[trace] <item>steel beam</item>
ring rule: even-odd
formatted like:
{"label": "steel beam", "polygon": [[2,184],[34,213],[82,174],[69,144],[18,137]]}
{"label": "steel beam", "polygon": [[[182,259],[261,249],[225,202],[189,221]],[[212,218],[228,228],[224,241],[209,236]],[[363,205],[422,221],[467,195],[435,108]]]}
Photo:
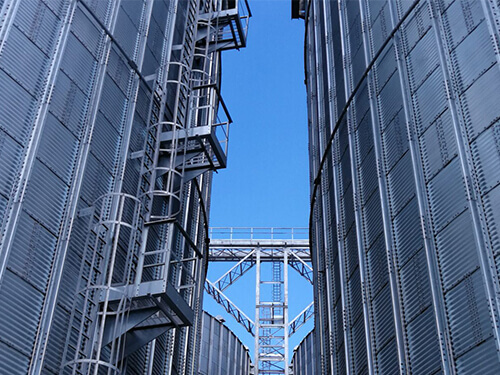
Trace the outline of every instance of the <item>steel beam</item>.
{"label": "steel beam", "polygon": [[[289,338],[314,315],[314,306],[311,302],[301,313],[290,322],[288,314],[289,298],[289,266],[295,270],[309,282],[313,282],[309,241],[305,236],[308,231],[292,228],[212,228],[211,234],[222,234],[223,238],[211,238],[209,248],[209,262],[238,262],[213,283],[207,280],[206,291],[255,338],[255,355],[256,375],[278,374],[291,375],[289,363]],[[251,269],[255,269],[255,318],[252,322],[223,292]],[[266,277],[262,263],[272,263],[272,280]],[[272,288],[271,297],[265,293],[266,288]],[[301,238],[297,238],[301,232]]]}

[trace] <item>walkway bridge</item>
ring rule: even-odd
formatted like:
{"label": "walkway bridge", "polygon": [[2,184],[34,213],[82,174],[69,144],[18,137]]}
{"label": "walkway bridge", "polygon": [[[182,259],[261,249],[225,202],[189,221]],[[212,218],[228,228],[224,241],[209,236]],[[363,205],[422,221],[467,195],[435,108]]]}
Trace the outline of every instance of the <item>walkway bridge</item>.
{"label": "walkway bridge", "polygon": [[[313,280],[307,228],[210,228],[209,262],[226,262],[232,265],[223,275],[213,282],[206,279],[205,290],[255,338],[255,353],[254,360],[258,369],[255,375],[291,374],[289,367],[289,338],[314,315],[314,305],[311,301],[297,316],[289,319],[289,304],[298,302],[298,299],[289,299],[289,268],[293,269],[312,285]],[[256,283],[254,320],[226,296],[225,291],[244,275],[255,267]]]}

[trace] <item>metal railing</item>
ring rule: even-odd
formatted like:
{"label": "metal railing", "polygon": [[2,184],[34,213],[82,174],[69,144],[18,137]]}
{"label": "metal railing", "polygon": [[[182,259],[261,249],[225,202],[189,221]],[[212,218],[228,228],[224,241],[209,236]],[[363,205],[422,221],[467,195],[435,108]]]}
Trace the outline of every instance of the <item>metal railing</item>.
{"label": "metal railing", "polygon": [[309,228],[305,227],[211,227],[209,233],[210,239],[227,239],[231,240],[236,239],[256,239],[287,240],[307,240],[309,235]]}

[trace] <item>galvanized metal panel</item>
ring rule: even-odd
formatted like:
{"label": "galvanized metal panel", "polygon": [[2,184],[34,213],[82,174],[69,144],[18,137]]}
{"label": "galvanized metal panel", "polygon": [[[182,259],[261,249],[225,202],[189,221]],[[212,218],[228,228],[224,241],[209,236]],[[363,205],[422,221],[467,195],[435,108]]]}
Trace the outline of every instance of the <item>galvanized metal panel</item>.
{"label": "galvanized metal panel", "polygon": [[367,373],[367,351],[366,342],[365,327],[364,322],[362,317],[357,320],[352,329],[353,343],[353,359],[355,372],[359,374]]}
{"label": "galvanized metal panel", "polygon": [[[150,105],[151,101],[149,96],[150,92],[147,85],[141,81],[139,87],[137,98],[136,109],[135,107],[136,113],[134,117],[133,130],[139,125],[139,134],[141,134],[141,139],[137,140],[136,141],[135,137],[139,136],[131,137],[131,145],[136,144],[135,142],[143,142],[139,145],[142,147],[144,146],[143,141],[145,136],[143,132],[146,125],[145,123],[148,118],[148,113],[150,109]],[[139,148],[131,148],[135,151],[139,150]]]}
{"label": "galvanized metal panel", "polygon": [[358,145],[358,152],[360,163],[364,161],[365,158],[373,147],[373,139],[371,126],[371,122],[369,114],[365,114],[365,116],[358,122],[358,126],[356,134]]}
{"label": "galvanized metal panel", "polygon": [[500,272],[500,253],[498,249],[500,249],[500,186],[497,185],[494,189],[492,189],[489,193],[485,195],[484,199],[485,203],[486,218],[488,225],[488,231],[491,237],[492,243],[492,247],[494,250],[494,254],[496,258],[497,268]]}
{"label": "galvanized metal panel", "polygon": [[[333,254],[329,255],[334,258],[330,265],[332,276],[332,280],[330,280],[331,289],[332,291],[334,304],[335,308],[339,308],[337,307],[342,304],[340,302],[341,291],[340,268],[339,261],[340,263],[340,258],[338,255],[338,251]],[[334,315],[337,312],[333,312]],[[332,248],[335,249],[335,247]]]}
{"label": "galvanized metal panel", "polygon": [[[362,199],[364,204],[369,204],[368,201],[372,199],[374,195],[378,188],[377,177],[377,170],[376,159],[374,149],[372,148],[361,165],[359,166],[360,172],[360,180]],[[379,198],[374,198],[379,201]]]}
{"label": "galvanized metal panel", "polygon": [[371,17],[371,19],[376,19],[378,15],[379,17],[379,13],[385,11],[385,10],[387,6],[387,0],[377,0],[373,1],[367,1],[366,3],[368,6],[368,10]]}
{"label": "galvanized metal panel", "polygon": [[433,311],[432,307],[429,307],[407,326],[408,342],[408,346],[410,361],[410,371],[415,374],[436,374],[440,369],[441,365],[441,361],[439,349],[438,337],[436,333],[436,328]]}
{"label": "galvanized metal panel", "polygon": [[412,72],[413,83],[415,87],[419,87],[423,82],[439,65],[439,60],[434,33],[430,30],[420,39],[418,41],[407,57],[407,61],[413,69]]}
{"label": "galvanized metal panel", "polygon": [[[153,19],[150,24],[150,28],[148,34],[148,40],[145,52],[144,61],[143,65],[142,70],[143,75],[147,76],[156,73],[157,67],[160,65],[162,48],[163,47],[162,42],[164,37],[162,29],[159,25],[155,19]],[[154,5],[162,3],[158,1],[154,1]]]}
{"label": "galvanized metal panel", "polygon": [[388,174],[388,184],[391,201],[391,210],[393,215],[397,215],[408,203],[414,196],[414,180],[411,162],[411,158],[408,152],[404,156]]}
{"label": "galvanized metal panel", "polygon": [[380,203],[380,197],[377,193],[379,192],[377,191],[373,193],[363,209],[363,224],[365,225],[364,230],[365,244],[366,248],[370,248],[383,232],[383,225],[381,208]]}
{"label": "galvanized metal panel", "polygon": [[58,303],[70,311],[77,289],[78,277],[80,269],[84,247],[86,243],[91,215],[90,214],[81,216],[79,212],[84,212],[85,209],[89,209],[87,204],[80,199],[78,203],[77,210],[78,213],[74,220],[67,257],[62,278],[65,282],[65,286],[59,290]]}
{"label": "galvanized metal panel", "polygon": [[[39,314],[43,300],[43,294],[32,285],[16,274],[7,269],[2,282],[2,287],[0,290],[0,315],[3,317],[0,320],[0,341],[16,349],[20,353],[14,356],[20,364],[25,363],[30,356],[34,340],[33,332],[36,332]],[[6,373],[14,373],[13,368],[5,367],[2,362],[2,369],[5,369]],[[22,373],[26,373],[28,369],[24,369]]]}
{"label": "galvanized metal panel", "polygon": [[199,354],[199,367],[196,373],[200,375],[225,375],[240,374],[244,375],[250,373],[250,358],[248,350],[234,334],[220,321],[204,311],[202,321],[201,348]]}
{"label": "galvanized metal panel", "polygon": [[60,25],[61,20],[48,6],[45,2],[38,0],[27,0],[20,3],[15,19],[14,24],[18,26],[22,32],[44,52],[49,55],[53,46],[54,40]]}
{"label": "galvanized metal panel", "polygon": [[343,344],[341,346],[335,354],[336,358],[335,367],[334,367],[338,374],[346,374],[347,368],[347,366],[345,356],[345,349],[343,341],[341,344]]}
{"label": "galvanized metal panel", "polygon": [[[420,2],[415,9],[404,23],[402,30],[404,40],[407,51],[411,51],[431,26],[431,20],[429,7],[427,2]],[[412,2],[405,0],[398,0],[398,3],[406,7],[410,6]],[[404,13],[401,9],[400,14]]]}
{"label": "galvanized metal panel", "polygon": [[76,8],[74,17],[71,26],[71,32],[94,57],[98,57],[102,50],[102,32],[82,9],[82,7],[80,6]]}
{"label": "galvanized metal panel", "polygon": [[87,166],[85,172],[84,181],[82,185],[82,191],[80,196],[87,204],[91,205],[100,197],[108,192],[112,183],[112,177],[109,173],[93,154],[90,154],[87,161]]}
{"label": "galvanized metal panel", "polygon": [[133,58],[137,38],[139,37],[138,33],[141,13],[141,9],[144,5],[144,1],[129,1],[124,2],[120,7],[118,14],[117,24],[116,25],[115,30],[117,41],[129,57]]}
{"label": "galvanized metal panel", "polygon": [[34,95],[40,94],[38,92],[42,87],[45,81],[49,59],[25,34],[16,27],[12,27],[0,58],[0,67],[10,75],[29,92]]}
{"label": "galvanized metal panel", "polygon": [[[362,321],[363,319],[363,301],[362,288],[359,271],[357,269],[349,278],[347,285],[348,290],[347,309],[346,313],[350,314],[349,315],[349,322],[350,326],[347,328],[352,330],[354,326],[359,319]],[[361,340],[360,335],[361,330],[358,334],[358,339]]]}
{"label": "galvanized metal panel", "polygon": [[489,33],[487,26],[486,21],[482,21],[453,51],[452,56],[458,68],[458,74],[459,79],[457,83],[461,93],[466,89],[487,70],[496,63],[495,54],[491,44]]}
{"label": "galvanized metal panel", "polygon": [[[379,93],[383,88],[392,76],[392,75],[396,73],[397,66],[395,53],[393,45],[389,45],[382,54],[374,70],[376,72],[378,81],[377,93]],[[372,29],[372,34],[374,38],[377,33]],[[373,2],[369,1],[370,5]],[[379,2],[378,0],[373,3]]]}
{"label": "galvanized metal panel", "polygon": [[454,133],[452,119],[449,110],[446,110],[420,137],[420,144],[422,148],[424,168],[424,174],[427,182],[431,179],[457,155],[457,145]]}
{"label": "galvanized metal panel", "polygon": [[62,360],[61,355],[64,351],[66,343],[67,328],[69,323],[69,312],[58,305],[56,308],[52,325],[51,334],[49,337],[47,344],[47,350],[44,363],[46,371],[49,371],[54,374],[59,374],[59,371],[62,365]]}
{"label": "galvanized metal panel", "polygon": [[68,5],[68,1],[66,0],[57,0],[53,1],[44,1],[45,5],[49,8],[51,9],[51,11],[59,17],[61,17],[67,9]]}
{"label": "galvanized metal panel", "polygon": [[136,159],[129,159],[125,167],[124,176],[123,193],[133,194],[136,190],[139,182],[140,174],[140,161]]}
{"label": "galvanized metal panel", "polygon": [[7,198],[0,194],[0,217],[2,223],[4,219],[4,217],[5,212],[8,202]]}
{"label": "galvanized metal panel", "polygon": [[356,230],[353,226],[347,234],[344,241],[345,265],[343,265],[346,273],[347,278],[351,277],[355,273],[357,273],[358,265],[359,263],[357,241],[356,234]]}
{"label": "galvanized metal panel", "polygon": [[107,119],[105,115],[99,112],[96,119],[94,127],[94,134],[91,145],[91,151],[107,170],[110,174],[114,174],[115,165],[121,141],[121,137],[112,124]]}
{"label": "galvanized metal panel", "polygon": [[50,113],[47,118],[43,133],[40,140],[37,157],[46,165],[62,180],[68,185],[72,178],[77,151],[80,144],[79,140]]}
{"label": "galvanized metal panel", "polygon": [[[361,78],[366,68],[365,62],[364,51],[361,44],[362,42],[361,35],[355,35],[355,40],[350,43],[360,44],[359,45],[353,46],[352,55],[351,54],[352,62],[351,60],[352,78],[353,82],[358,82]],[[357,29],[358,25],[356,28],[356,34],[362,34]],[[363,97],[361,91],[358,91],[361,97]],[[353,35],[351,34],[348,36],[353,37]],[[366,102],[368,101],[366,97]],[[359,23],[359,20],[356,21]]]}
{"label": "galvanized metal panel", "polygon": [[496,121],[500,115],[500,110],[497,104],[500,102],[500,69],[495,65],[478,78],[465,92],[460,98],[463,107],[464,115],[467,124],[466,128],[471,138],[481,133],[486,128]]}
{"label": "galvanized metal panel", "polygon": [[3,163],[0,163],[0,175],[2,176],[0,179],[0,193],[7,197],[10,195],[13,184],[16,178],[23,150],[22,146],[18,143],[7,133],[0,128],[0,157]]}
{"label": "galvanized metal panel", "polygon": [[123,56],[116,48],[112,48],[109,55],[108,60],[108,64],[107,71],[108,75],[112,78],[113,82],[119,87],[123,94],[123,95],[127,96],[128,94],[129,87],[133,74],[131,74],[132,69],[130,67],[127,60]]}
{"label": "galvanized metal panel", "polygon": [[496,356],[496,346],[493,338],[490,338],[480,345],[474,348],[457,359],[457,370],[459,374],[470,375],[480,374],[485,375],[494,375],[499,373],[499,365],[497,361],[493,360]]}
{"label": "galvanized metal panel", "polygon": [[474,156],[475,165],[480,188],[483,193],[488,191],[500,183],[500,123],[497,122],[496,124],[482,134],[470,145]]}
{"label": "galvanized metal panel", "polygon": [[370,298],[376,298],[376,296],[384,286],[386,286],[389,280],[386,250],[383,236],[381,236],[369,250],[366,255],[367,269],[369,276],[369,282]]}
{"label": "galvanized metal panel", "polygon": [[375,0],[377,1],[369,1],[367,2],[372,21],[371,26],[370,24],[372,38],[373,50],[378,51],[384,41],[387,37],[389,31],[387,11],[387,1]]}
{"label": "galvanized metal panel", "polygon": [[29,357],[24,355],[14,347],[2,341],[0,337],[0,360],[2,364],[2,367],[6,369],[11,374],[23,374],[27,371],[29,364]]}
{"label": "galvanized metal panel", "polygon": [[[382,351],[389,341],[393,340],[395,336],[395,328],[393,319],[389,319],[393,313],[392,312],[392,300],[388,283],[386,283],[382,291],[379,292],[372,302],[373,314],[374,337],[377,349]],[[385,358],[392,356],[392,359],[397,361],[397,351],[395,345],[391,354],[387,353],[383,354]]]}
{"label": "galvanized metal panel", "polygon": [[399,362],[396,343],[396,339],[394,338],[382,348],[380,352],[377,353],[377,372],[381,374],[399,374]]}
{"label": "galvanized metal panel", "polygon": [[430,200],[433,219],[433,226],[437,232],[452,220],[452,219],[467,208],[466,196],[464,183],[460,168],[458,159],[454,159],[451,163],[446,166],[440,173],[429,182],[428,187],[428,192]]}
{"label": "galvanized metal panel", "polygon": [[[134,374],[141,374],[148,373],[145,371],[149,371],[149,352],[151,351],[151,347],[152,343],[148,344],[137,351],[131,354],[127,360],[127,372]],[[156,373],[160,374],[161,370],[153,365],[153,373],[156,374]],[[159,341],[158,339],[154,341],[156,348],[156,342]]]}
{"label": "galvanized metal panel", "polygon": [[167,20],[168,12],[168,5],[170,0],[159,0],[161,1],[156,1],[153,3],[152,16],[152,20],[158,24],[161,25],[161,29],[164,29],[164,25],[166,18]]}
{"label": "galvanized metal panel", "polygon": [[476,245],[471,220],[470,212],[467,210],[457,217],[436,236],[437,247],[444,289],[447,290],[459,281],[479,267],[479,261],[477,253],[475,250]]}
{"label": "galvanized metal panel", "polygon": [[422,231],[416,198],[414,197],[393,221],[395,237],[395,247],[398,259],[398,264],[401,266],[405,264],[419,249],[423,248],[424,243],[422,235]]}
{"label": "galvanized metal panel", "polygon": [[318,374],[316,366],[317,366],[316,355],[315,350],[314,331],[311,331],[301,342],[294,350],[292,361],[293,373],[303,375],[316,375]]}
{"label": "galvanized metal panel", "polygon": [[[454,355],[458,357],[474,347],[482,344],[484,340],[492,336],[490,318],[487,303],[486,294],[483,287],[483,283],[480,272],[474,272],[446,294],[445,298],[448,311],[451,336],[453,341]],[[500,372],[500,363],[497,362],[497,367]],[[490,354],[494,355],[494,352]]]}
{"label": "galvanized metal panel", "polygon": [[[343,171],[346,167],[343,166],[345,162],[348,166],[349,160],[344,160],[346,153],[348,158],[348,149],[349,145],[348,140],[348,132],[346,116],[345,115],[343,119],[340,123],[338,132],[338,136],[336,136],[336,142],[338,142],[338,156],[339,156],[337,160],[339,160],[342,166]],[[350,179],[346,179],[346,182],[341,181],[342,185],[343,186],[347,185],[347,181]],[[345,172],[346,173],[350,173],[350,169]],[[318,156],[318,161],[320,158],[322,156]],[[345,186],[344,189],[345,191]]]}
{"label": "galvanized metal panel", "polygon": [[68,190],[68,186],[43,164],[39,160],[35,161],[29,185],[25,196],[24,209],[40,221],[39,222],[55,234],[59,232],[61,217],[66,204]]}
{"label": "galvanized metal panel", "polygon": [[[120,90],[116,83],[112,80],[108,74],[107,74],[104,82],[101,101],[100,100],[99,110],[106,118],[113,127],[118,131],[122,129],[124,117],[124,113],[127,99],[125,94]],[[123,75],[129,76],[129,71],[125,65],[121,65],[121,70]]]}
{"label": "galvanized metal panel", "polygon": [[403,106],[403,102],[401,92],[398,74],[393,74],[388,81],[381,90],[379,94],[381,110],[380,108],[381,117],[380,120],[382,124],[388,123],[396,116]]}
{"label": "galvanized metal panel", "polygon": [[89,51],[80,41],[76,36],[70,33],[66,47],[66,52],[62,59],[61,68],[84,93],[88,93],[94,83],[93,79],[95,72],[97,62],[96,60]]}
{"label": "galvanized metal panel", "polygon": [[111,15],[110,14],[113,5],[111,0],[101,0],[97,1],[89,0],[84,0],[84,1],[94,16],[98,19],[104,24],[108,23]]}
{"label": "galvanized metal panel", "polygon": [[160,374],[164,373],[167,366],[167,359],[165,355],[167,352],[171,342],[169,332],[168,332],[158,337],[155,341],[154,353],[153,368],[153,374]]}
{"label": "galvanized metal panel", "polygon": [[481,0],[476,0],[460,1],[454,0],[451,4],[443,13],[444,17],[446,30],[448,38],[450,41],[452,46],[457,46],[480,22],[484,20],[484,13],[481,7]]}
{"label": "galvanized metal panel", "polygon": [[401,289],[404,312],[406,319],[410,321],[426,309],[430,307],[432,303],[431,292],[427,268],[427,262],[424,250],[421,250],[411,258],[400,271],[401,283]]}
{"label": "galvanized metal panel", "polygon": [[9,267],[19,275],[28,281],[42,289],[47,282],[52,263],[52,253],[55,247],[57,238],[39,223],[23,211],[20,216],[16,234],[13,242],[11,255],[9,258]]}
{"label": "galvanized metal panel", "polygon": [[400,110],[390,122],[386,126],[382,134],[382,144],[385,167],[385,171],[390,171],[394,166],[408,150],[409,147],[403,108],[400,109]]}
{"label": "galvanized metal panel", "polygon": [[37,100],[11,76],[0,67],[0,87],[3,87],[0,91],[0,98],[2,102],[2,109],[0,112],[0,123],[3,130],[14,138],[21,145],[25,146],[32,127],[33,115],[33,107]]}
{"label": "galvanized metal panel", "polygon": [[[344,183],[348,184],[344,196],[342,200],[342,212],[344,216],[343,218],[344,228],[346,232],[354,225],[355,218],[354,217],[354,206],[351,180],[346,178],[343,170],[343,178],[345,178]],[[347,156],[345,160],[350,160]]]}
{"label": "galvanized metal panel", "polygon": [[[55,120],[50,120],[50,116],[55,116],[66,128],[72,132],[75,137],[80,137],[85,124],[85,116],[87,112],[89,97],[85,95],[73,80],[62,71],[60,71],[57,77],[49,108],[48,121],[57,121]],[[91,80],[92,76],[87,78]]]}
{"label": "galvanized metal panel", "polygon": [[440,123],[441,117],[439,117],[434,126],[430,126],[424,133],[422,137],[422,141],[423,147],[425,151],[423,155],[424,162],[426,167],[427,180],[431,178],[437,171],[441,169],[446,161],[444,154],[447,150],[441,150],[440,146],[441,144],[438,131]]}

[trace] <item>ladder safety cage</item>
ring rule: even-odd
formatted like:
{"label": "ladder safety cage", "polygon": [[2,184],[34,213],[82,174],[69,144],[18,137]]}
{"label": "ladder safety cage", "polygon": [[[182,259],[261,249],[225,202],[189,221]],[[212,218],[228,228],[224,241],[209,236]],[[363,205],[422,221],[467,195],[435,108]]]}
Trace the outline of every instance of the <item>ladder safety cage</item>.
{"label": "ladder safety cage", "polygon": [[[64,356],[68,360],[62,365],[61,374],[96,374],[104,367],[109,374],[118,374],[122,371],[118,358],[124,349],[124,338],[117,333],[121,331],[128,317],[131,300],[126,294],[120,291],[120,286],[128,285],[134,278],[134,273],[141,236],[141,203],[136,197],[121,193],[112,193],[99,198],[93,205],[89,217],[89,229],[82,257],[78,281],[77,292],[73,305]],[[114,293],[114,298],[109,298]]]}
{"label": "ladder safety cage", "polygon": [[[184,18],[178,19],[185,24],[181,44],[172,46],[171,60],[158,69],[153,80],[149,114],[141,161],[137,197],[124,194],[109,194],[97,200],[86,212],[90,220],[79,277],[78,293],[72,309],[64,356],[66,361],[61,368],[61,374],[123,374],[128,356],[169,330],[193,325],[201,296],[205,262],[198,231],[193,231],[193,221],[188,212],[199,206],[188,198],[194,191],[191,182],[207,171],[225,168],[231,119],[220,93],[220,54],[222,50],[238,48],[245,46],[249,11],[243,17],[238,15],[241,9],[249,10],[246,2],[230,0],[202,2],[207,6],[200,11],[198,1],[190,1]],[[231,41],[225,36],[227,28],[234,30]],[[176,339],[186,340],[173,331]]]}
{"label": "ladder safety cage", "polygon": [[217,24],[218,27],[215,40],[210,41],[212,49],[226,50],[233,49],[239,49],[245,47],[247,38],[249,20],[252,14],[247,0],[218,0],[215,4],[214,8],[209,12],[200,15],[200,20],[210,21]]}

